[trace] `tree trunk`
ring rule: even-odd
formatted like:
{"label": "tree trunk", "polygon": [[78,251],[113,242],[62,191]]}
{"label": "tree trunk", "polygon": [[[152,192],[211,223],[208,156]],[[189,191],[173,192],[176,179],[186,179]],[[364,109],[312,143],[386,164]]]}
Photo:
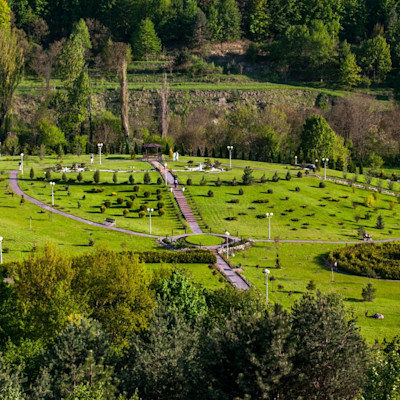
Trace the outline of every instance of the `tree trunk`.
{"label": "tree trunk", "polygon": [[120,84],[121,111],[121,121],[122,127],[125,137],[125,138],[129,138],[129,132],[128,109],[128,104],[127,81],[127,62],[125,56],[122,61],[121,69]]}
{"label": "tree trunk", "polygon": [[167,76],[165,72],[164,71],[163,78],[163,86],[160,92],[159,91],[160,99],[160,125],[161,135],[163,138],[167,137],[168,133],[169,119],[169,112],[168,103],[169,91],[167,83]]}

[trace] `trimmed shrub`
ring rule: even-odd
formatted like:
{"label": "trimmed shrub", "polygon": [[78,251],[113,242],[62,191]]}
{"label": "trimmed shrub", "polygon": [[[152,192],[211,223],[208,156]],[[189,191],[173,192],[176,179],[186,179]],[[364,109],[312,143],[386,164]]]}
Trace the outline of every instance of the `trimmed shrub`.
{"label": "trimmed shrub", "polygon": [[227,203],[238,204],[239,203],[239,199],[232,199]]}
{"label": "trimmed shrub", "polygon": [[267,177],[266,179],[265,172],[260,179],[260,183],[266,183],[267,181]]}
{"label": "trimmed shrub", "polygon": [[139,192],[140,189],[138,185],[135,185],[133,188],[133,192]]}
{"label": "trimmed shrub", "polygon": [[67,182],[68,179],[66,173],[63,173],[62,176],[62,181]]}
{"label": "trimmed shrub", "polygon": [[118,205],[124,204],[122,203],[124,202],[123,198],[117,198],[117,200],[116,200]]}
{"label": "trimmed shrub", "polygon": [[161,209],[158,209],[158,214],[160,217],[164,215],[165,215],[165,210],[163,208],[159,208]]}
{"label": "trimmed shrub", "polygon": [[288,171],[285,177],[286,181],[290,181],[291,179],[291,175],[289,171]]}
{"label": "trimmed shrub", "polygon": [[159,201],[163,199],[163,196],[161,194],[157,194],[157,200],[159,200]]}
{"label": "trimmed shrub", "polygon": [[118,179],[117,172],[115,172],[113,173],[113,177],[112,179],[114,184],[117,184],[118,183]]}
{"label": "trimmed shrub", "polygon": [[159,201],[157,204],[157,208],[158,210],[164,208],[165,204],[163,201]]}
{"label": "trimmed shrub", "polygon": [[273,194],[273,190],[272,189],[268,189],[267,192],[269,194]]}
{"label": "trimmed shrub", "polygon": [[132,185],[133,185],[135,181],[132,174],[130,174],[129,179],[129,184]]}
{"label": "trimmed shrub", "polygon": [[157,180],[157,185],[161,185],[163,182],[162,178],[160,177],[158,177]]}
{"label": "trimmed shrub", "polygon": [[34,179],[35,174],[33,168],[31,168],[30,171],[30,178],[31,180]]}
{"label": "trimmed shrub", "polygon": [[129,209],[125,209],[123,210],[123,214],[126,218],[127,215],[129,215]]}
{"label": "trimmed shrub", "polygon": [[126,206],[128,209],[132,209],[133,207],[133,201],[129,200],[126,200]]}
{"label": "trimmed shrub", "polygon": [[298,178],[302,178],[303,175],[301,171],[298,171],[297,176]]}
{"label": "trimmed shrub", "polygon": [[144,184],[150,184],[151,182],[150,174],[147,172],[145,172],[143,179]]}
{"label": "trimmed shrub", "polygon": [[209,190],[207,194],[209,198],[210,197],[214,197],[214,195],[213,191]]}
{"label": "trimmed shrub", "polygon": [[139,218],[144,218],[146,214],[147,213],[143,210],[140,210],[138,214]]}
{"label": "trimmed shrub", "polygon": [[100,171],[98,170],[97,169],[94,173],[93,178],[93,180],[97,185],[100,181]]}
{"label": "trimmed shrub", "polygon": [[243,189],[241,188],[240,188],[238,193],[239,195],[243,195],[244,193]]}
{"label": "trimmed shrub", "polygon": [[275,172],[272,178],[273,183],[274,182],[278,182],[280,179],[277,172]]}
{"label": "trimmed shrub", "polygon": [[269,199],[257,199],[259,200],[254,200],[253,203],[264,204],[269,203]]}
{"label": "trimmed shrub", "polygon": [[111,201],[109,200],[105,200],[104,204],[106,208],[110,208],[111,206]]}
{"label": "trimmed shrub", "polygon": [[77,180],[80,184],[82,182],[83,178],[82,174],[80,171],[77,176]]}
{"label": "trimmed shrub", "polygon": [[146,205],[145,206],[144,204],[140,205],[140,209],[139,207],[140,211],[145,211],[147,209]]}
{"label": "trimmed shrub", "polygon": [[144,197],[146,198],[150,198],[151,194],[151,192],[150,191],[146,191],[145,193],[144,191]]}
{"label": "trimmed shrub", "polygon": [[204,176],[203,176],[200,182],[200,186],[204,186],[208,183],[207,182]]}
{"label": "trimmed shrub", "polygon": [[130,195],[129,198],[133,201],[137,198],[136,194],[132,194],[134,195]]}
{"label": "trimmed shrub", "polygon": [[217,260],[215,255],[210,250],[202,249],[194,250],[188,250],[183,252],[173,251],[146,251],[142,252],[130,251],[126,252],[130,255],[138,255],[140,261],[147,263],[172,263],[170,264],[179,263],[192,263],[211,264],[215,264]]}
{"label": "trimmed shrub", "polygon": [[100,211],[101,213],[105,213],[106,210],[106,206],[102,205],[101,207],[100,205]]}
{"label": "trimmed shrub", "polygon": [[188,178],[186,182],[187,186],[191,186],[192,184],[192,179],[190,178]]}
{"label": "trimmed shrub", "polygon": [[321,181],[320,183],[319,181],[319,188],[325,188],[326,187],[325,183]]}
{"label": "trimmed shrub", "polygon": [[217,181],[215,183],[216,186],[219,187],[223,184],[222,183],[220,177],[218,177]]}
{"label": "trimmed shrub", "polygon": [[300,192],[301,188],[300,190],[300,187],[297,186],[295,189],[296,192]]}
{"label": "trimmed shrub", "polygon": [[232,186],[237,186],[237,181],[235,176],[232,181]]}

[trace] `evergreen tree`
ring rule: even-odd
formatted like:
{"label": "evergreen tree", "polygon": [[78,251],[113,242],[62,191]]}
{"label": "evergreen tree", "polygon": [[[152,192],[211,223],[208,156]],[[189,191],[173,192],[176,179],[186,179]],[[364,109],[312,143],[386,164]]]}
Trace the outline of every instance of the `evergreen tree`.
{"label": "evergreen tree", "polygon": [[385,226],[384,221],[382,215],[380,215],[377,217],[376,228],[379,229],[384,229]]}
{"label": "evergreen tree", "polygon": [[357,64],[355,56],[351,51],[349,46],[346,41],[342,44],[341,55],[339,62],[338,81],[340,85],[347,86],[358,86],[361,81],[361,74],[360,76],[361,68]]}
{"label": "evergreen tree", "polygon": [[93,179],[96,184],[98,184],[100,181],[100,172],[101,171],[97,170],[94,172]]}
{"label": "evergreen tree", "polygon": [[267,0],[257,0],[252,3],[253,8],[252,12],[250,16],[250,25],[249,30],[252,35],[253,39],[258,42],[261,42],[267,39],[269,32],[270,18],[268,14],[268,8],[267,4],[268,4]]}
{"label": "evergreen tree", "polygon": [[253,172],[253,170],[248,166],[246,167],[245,167],[242,179],[244,185],[250,185],[254,182],[254,178],[252,174]]}
{"label": "evergreen tree", "polygon": [[113,183],[116,184],[117,184],[118,180],[117,172],[114,172],[113,175]]}
{"label": "evergreen tree", "polygon": [[376,288],[374,288],[370,282],[369,282],[366,287],[362,289],[362,296],[363,300],[367,302],[371,302],[375,299],[376,295]]}
{"label": "evergreen tree", "polygon": [[241,24],[241,15],[239,9],[237,5],[236,0],[222,0],[220,4],[219,17],[220,21],[221,31],[220,35],[222,40],[228,41],[232,41],[240,38],[241,32],[240,28]]}
{"label": "evergreen tree", "polygon": [[195,23],[193,32],[193,36],[191,42],[192,47],[200,49],[208,42],[210,34],[209,30],[208,23],[206,16],[203,11],[199,9],[196,15],[195,19]]}
{"label": "evergreen tree", "polygon": [[35,175],[34,172],[33,168],[31,168],[30,171],[30,179],[33,180]]}
{"label": "evergreen tree", "polygon": [[158,55],[161,51],[161,42],[156,33],[153,22],[150,19],[146,18],[140,24],[137,31],[134,36],[132,40],[132,45],[134,54],[136,58],[140,59],[144,59],[148,60],[150,55]]}

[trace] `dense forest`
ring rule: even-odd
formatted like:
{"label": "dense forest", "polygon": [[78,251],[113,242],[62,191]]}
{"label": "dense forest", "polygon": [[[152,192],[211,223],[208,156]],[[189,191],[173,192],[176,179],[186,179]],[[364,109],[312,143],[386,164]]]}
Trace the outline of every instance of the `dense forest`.
{"label": "dense forest", "polygon": [[42,253],[34,252],[24,261],[3,265],[0,286],[0,398],[5,400],[38,399],[98,400],[127,399],[273,399],[353,399],[361,392],[364,399],[394,399],[397,393],[400,359],[400,339],[369,348],[364,342],[352,316],[348,313],[337,295],[323,295],[311,288],[288,312],[278,305],[268,309],[262,296],[256,291],[239,291],[231,288],[209,291],[192,282],[184,272],[163,267],[152,274],[140,260],[138,254],[116,252],[100,249],[91,254],[73,257],[62,255],[50,244]]}
{"label": "dense forest", "polygon": [[[400,58],[398,4],[390,1],[345,0],[339,1],[259,0],[177,1],[122,0],[91,2],[0,1],[0,80],[0,138],[5,153],[16,154],[20,151],[34,155],[94,152],[98,141],[104,142],[106,153],[121,152],[132,154],[140,153],[142,143],[159,142],[167,155],[173,147],[182,154],[225,157],[227,145],[234,145],[233,158],[293,163],[295,155],[300,163],[328,156],[331,168],[352,172],[367,165],[379,174],[382,164],[399,165],[398,104],[394,101],[379,101],[361,93],[348,96],[319,93],[310,107],[297,107],[293,104],[275,104],[268,99],[261,102],[259,93],[248,99],[239,91],[233,91],[225,101],[228,107],[189,106],[192,94],[183,92],[180,109],[174,106],[177,94],[169,90],[169,83],[182,78],[216,83],[232,74],[243,74],[243,67],[258,83],[267,80],[317,83],[321,87],[381,87],[394,88],[392,99],[397,100],[397,75]],[[137,76],[135,70],[158,64],[159,88],[150,92],[147,103],[139,105],[132,100],[142,91],[129,89]],[[226,45],[239,39],[245,40],[246,54],[240,61],[212,62],[210,48]],[[43,81],[43,90],[34,96],[27,92],[18,95],[18,108],[15,104],[16,90],[24,77],[36,77]],[[100,89],[102,82],[115,82],[113,91]],[[19,115],[24,106],[29,112]]]}

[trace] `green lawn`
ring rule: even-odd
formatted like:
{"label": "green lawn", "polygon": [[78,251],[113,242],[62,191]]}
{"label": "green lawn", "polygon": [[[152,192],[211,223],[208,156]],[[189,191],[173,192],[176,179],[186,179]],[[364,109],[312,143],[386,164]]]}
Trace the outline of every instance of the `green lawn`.
{"label": "green lawn", "polygon": [[[191,178],[194,184],[186,189],[185,194],[191,203],[196,205],[206,224],[216,233],[223,233],[227,230],[232,234],[252,238],[266,238],[268,234],[268,222],[265,216],[266,212],[275,214],[271,220],[271,237],[278,236],[282,239],[333,240],[357,240],[357,229],[362,225],[376,239],[383,239],[391,237],[400,237],[400,217],[398,210],[400,206],[394,196],[379,194],[373,208],[366,207],[363,200],[373,192],[362,189],[338,184],[327,181],[325,188],[319,188],[320,179],[309,177],[297,178],[295,173],[289,182],[284,179],[286,173],[280,173],[280,182],[271,182],[273,173],[255,170],[253,174],[258,182],[264,172],[268,180],[265,184],[257,183],[251,186],[232,186],[233,176],[240,184],[244,170],[235,167],[231,171],[220,173],[178,172],[181,183]],[[375,228],[377,218],[381,213],[385,222],[385,228],[381,230]],[[200,180],[204,177],[207,182],[207,186],[199,186]],[[222,182],[222,187],[214,186],[219,176]],[[214,193],[213,197],[207,196],[210,190]],[[243,189],[244,194],[239,196],[239,189]],[[274,193],[267,193],[270,189]]]}
{"label": "green lawn", "polygon": [[[331,271],[323,265],[323,257],[331,250],[338,247],[338,245],[296,244],[288,244],[280,243],[278,252],[274,243],[265,245],[258,242],[255,246],[243,252],[238,252],[231,259],[236,265],[240,264],[243,269],[243,274],[249,279],[251,283],[264,293],[266,289],[264,269],[268,267],[271,276],[277,279],[269,282],[269,299],[271,303],[278,302],[286,307],[290,306],[306,292],[306,286],[310,280],[314,280],[318,289],[325,293],[330,292],[339,293],[343,298],[347,307],[358,319],[358,323],[362,328],[362,333],[371,344],[376,339],[381,341],[384,337],[389,338],[400,334],[400,309],[399,305],[400,293],[400,286],[398,281],[387,281],[360,277],[337,273],[334,274],[334,283],[331,282]],[[361,292],[369,281],[377,288],[375,300],[371,303],[362,301]],[[379,312],[385,316],[385,320],[377,320],[364,316],[367,311],[369,316]],[[279,254],[281,269],[275,268],[277,252]],[[284,285],[280,290],[277,285]]]}
{"label": "green lawn", "polygon": [[[133,186],[127,183],[130,173],[118,173],[118,184],[113,184],[113,172],[100,172],[100,184],[87,183],[93,181],[93,172],[82,172],[83,178],[82,183],[74,182],[63,182],[61,173],[51,173],[51,179],[55,181],[54,201],[57,208],[66,212],[95,222],[102,223],[106,217],[115,219],[117,227],[145,233],[149,233],[149,219],[147,214],[143,219],[139,217],[140,206],[144,205],[146,210],[151,207],[155,210],[152,216],[152,234],[159,235],[167,235],[185,233],[184,226],[178,219],[173,204],[174,200],[171,193],[166,189],[163,182],[160,186],[155,183],[160,176],[157,172],[150,172],[151,184],[143,185],[144,172],[132,173],[139,189],[138,193],[133,191]],[[51,206],[51,188],[48,182],[43,181],[44,173],[39,169],[34,172],[40,179],[30,180],[25,174],[24,179],[19,180],[20,186],[27,194]],[[164,204],[165,215],[158,215],[157,208],[158,203],[156,190],[161,189],[162,200]],[[123,216],[123,211],[127,208],[126,201],[129,201],[131,195],[137,195],[127,216]],[[102,213],[100,208],[108,199],[112,206]],[[78,173],[67,173],[67,179],[76,178]],[[93,194],[92,190],[97,188],[105,191]],[[118,198],[123,199],[123,204],[118,204]],[[151,193],[150,197],[145,197],[146,192]]]}
{"label": "green lawn", "polygon": [[187,242],[192,244],[206,246],[214,246],[219,245],[225,241],[225,239],[221,237],[212,236],[208,235],[193,235],[185,238]]}

